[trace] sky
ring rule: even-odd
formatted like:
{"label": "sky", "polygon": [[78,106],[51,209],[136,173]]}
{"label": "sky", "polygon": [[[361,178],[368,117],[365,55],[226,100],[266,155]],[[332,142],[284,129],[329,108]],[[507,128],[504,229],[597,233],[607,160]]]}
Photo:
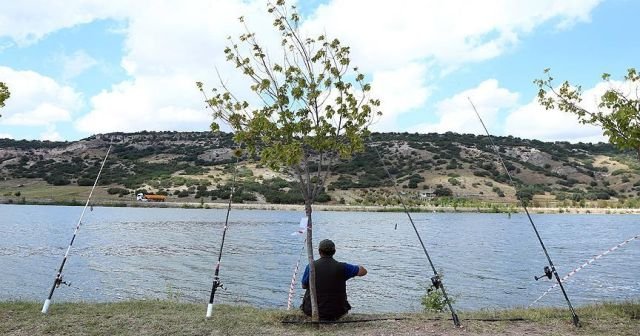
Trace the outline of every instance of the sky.
{"label": "sky", "polygon": [[[551,68],[555,79],[578,83],[585,91],[584,107],[595,109],[599,95],[610,86],[621,86],[627,68],[640,66],[640,44],[635,23],[640,9],[640,0],[396,0],[298,0],[296,4],[302,16],[302,30],[312,36],[323,34],[340,40],[351,47],[352,64],[358,66],[372,85],[372,94],[381,100],[383,116],[370,128],[383,132],[449,132],[484,134],[482,127],[468,101],[473,101],[492,134],[550,141],[595,142],[607,140],[599,127],[580,124],[572,114],[542,108],[537,102],[534,79],[543,77],[544,68]],[[206,131],[212,119],[194,82],[203,81],[208,89],[219,85],[219,78],[242,94],[249,94],[237,71],[225,61],[223,50],[228,44],[227,36],[237,37],[243,30],[238,18],[242,15],[268,50],[279,50],[264,0],[112,0],[4,1],[0,6],[0,81],[8,85],[12,95],[0,112],[0,138],[75,141],[98,133],[146,131]],[[612,83],[601,82],[601,73],[612,73]]]}

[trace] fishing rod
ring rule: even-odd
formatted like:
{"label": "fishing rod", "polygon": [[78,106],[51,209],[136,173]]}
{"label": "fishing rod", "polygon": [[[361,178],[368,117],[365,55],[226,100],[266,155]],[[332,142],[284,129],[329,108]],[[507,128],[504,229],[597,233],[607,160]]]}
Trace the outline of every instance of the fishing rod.
{"label": "fishing rod", "polygon": [[[526,204],[522,199],[518,197],[523,208],[532,227],[541,246],[548,261],[548,266],[544,266],[544,275],[539,277],[535,276],[534,278],[536,281],[545,277],[549,279],[555,278],[562,291],[564,297],[567,303],[572,315],[573,324],[577,327],[580,327],[579,318],[574,309],[564,287],[556,269],[553,263],[541,237],[528,211]],[[480,121],[490,141],[491,145],[507,175],[511,184],[517,192],[517,187],[498,150],[496,145],[494,143],[492,137],[489,132],[475,106],[469,97],[467,97],[476,115]]]}
{"label": "fishing rod", "polygon": [[[562,282],[564,282],[570,277],[574,275],[584,268],[595,262],[597,260],[622,247],[633,240],[640,239],[640,234],[630,238],[624,241],[609,249],[594,257],[585,262],[581,265],[570,272],[561,279]],[[558,286],[557,284],[554,284],[528,306],[528,309],[540,300]]]}
{"label": "fishing rod", "polygon": [[206,313],[206,317],[209,318],[212,316],[213,309],[213,305],[215,294],[218,288],[224,289],[223,285],[219,278],[219,274],[222,255],[226,234],[228,227],[228,221],[232,203],[234,193],[236,185],[237,167],[239,161],[240,153],[236,151],[236,161],[234,165],[234,169],[233,173],[231,191],[230,193],[223,232],[219,252],[217,261],[208,304]]}
{"label": "fishing rod", "polygon": [[381,155],[376,146],[372,146],[381,162],[384,170],[389,178],[393,183],[394,190],[399,199],[402,206],[416,234],[422,248],[427,258],[434,275],[430,279],[434,288],[441,290],[449,309],[451,312],[453,322],[456,327],[460,327],[461,325],[458,317],[446,292],[441,276],[437,271],[413,220],[404,201],[404,200],[397,187],[397,183],[395,179],[389,171]]}
{"label": "fishing rod", "polygon": [[54,280],[48,296],[44,303],[42,310],[43,315],[47,313],[50,305],[52,297],[56,288],[63,284],[68,286],[72,286],[70,282],[63,281],[62,272],[68,258],[70,251],[80,227],[82,223],[82,220],[90,201],[99,179],[102,171],[104,167],[112,146],[110,145],[104,158],[98,173],[79,219],[75,228],[73,235],[65,253],[62,261],[60,265],[56,276]]}

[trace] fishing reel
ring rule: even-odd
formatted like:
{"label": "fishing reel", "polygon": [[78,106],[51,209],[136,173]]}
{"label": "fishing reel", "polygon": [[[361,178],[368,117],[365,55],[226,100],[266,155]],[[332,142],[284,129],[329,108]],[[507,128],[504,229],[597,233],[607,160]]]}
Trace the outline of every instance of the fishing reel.
{"label": "fishing reel", "polygon": [[435,289],[439,289],[441,287],[442,283],[441,279],[439,275],[436,275],[430,278],[430,279],[432,283],[432,287]]}
{"label": "fishing reel", "polygon": [[69,287],[71,286],[71,282],[69,282],[63,281],[62,277],[57,277],[55,281],[55,287],[58,288],[61,286],[59,285],[63,285],[63,284]]}
{"label": "fishing reel", "polygon": [[544,269],[544,275],[537,277],[539,276],[534,276],[534,278],[537,282],[540,279],[544,278],[542,277],[547,277],[548,279],[552,279],[552,270],[549,266],[545,266]]}
{"label": "fishing reel", "polygon": [[222,283],[222,282],[217,279],[216,279],[213,284],[213,289],[214,291],[218,289],[218,288],[225,289],[225,288]]}

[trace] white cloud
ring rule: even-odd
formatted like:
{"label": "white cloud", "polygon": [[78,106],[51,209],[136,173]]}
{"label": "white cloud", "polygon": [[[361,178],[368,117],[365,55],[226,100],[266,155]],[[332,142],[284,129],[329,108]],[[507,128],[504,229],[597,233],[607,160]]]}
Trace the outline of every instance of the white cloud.
{"label": "white cloud", "polygon": [[478,1],[456,0],[445,1],[437,0],[376,1],[364,0],[333,0],[321,6],[306,24],[307,29],[319,32],[327,31],[328,35],[339,38],[352,47],[355,62],[367,70],[395,68],[411,62],[433,59],[443,65],[459,64],[484,60],[498,56],[518,42],[521,37],[544,23],[557,22],[559,26],[566,27],[578,21],[587,21],[591,12],[602,0],[568,0],[564,1],[546,0],[492,0]]}
{"label": "white cloud", "polygon": [[427,69],[426,65],[415,63],[410,63],[405,66],[392,71],[381,71],[373,73],[372,88],[372,96],[381,100],[381,104],[380,108],[383,112],[382,117],[373,125],[372,129],[379,131],[391,131],[397,129],[396,120],[400,114],[410,111],[423,105],[431,93],[431,88],[426,85]]}
{"label": "white cloud", "polygon": [[[315,33],[328,31],[329,35],[346,40],[359,55],[358,62],[377,64],[376,68],[387,65],[396,66],[433,56],[443,63],[457,63],[494,57],[510,45],[517,42],[520,36],[547,22],[554,22],[559,27],[567,27],[579,21],[589,21],[591,11],[603,0],[521,0],[516,2],[509,0],[491,0],[481,1],[453,0],[444,2],[437,0],[407,0],[396,2],[377,0],[333,0],[319,6],[304,25]],[[39,0],[23,0],[4,3],[0,16],[0,36],[7,36],[20,44],[32,43],[57,30],[102,19],[128,20],[129,24],[125,31],[131,34],[128,39],[129,56],[135,59],[156,59],[167,51],[174,56],[193,50],[188,45],[206,47],[208,37],[215,36],[225,38],[231,27],[237,27],[237,17],[244,15],[250,18],[249,23],[263,16],[264,1],[218,0],[191,0],[188,6],[172,0],[142,1],[112,0],[70,0],[62,2]],[[172,45],[162,42],[180,40],[180,45]],[[190,39],[183,39],[186,30],[193,34]],[[186,50],[179,47],[186,45]]]}
{"label": "white cloud", "polygon": [[[145,6],[135,3],[128,11],[128,24],[126,28],[125,51],[121,64],[133,79],[114,86],[91,99],[91,111],[76,122],[77,129],[84,132],[132,131],[143,130],[206,130],[212,120],[203,102],[203,97],[195,85],[195,81],[204,81],[207,87],[217,86],[218,79],[214,72],[217,67],[226,84],[236,92],[250,92],[248,85],[242,85],[242,79],[235,67],[225,60],[224,49],[229,43],[226,36],[237,36],[243,28],[237,18],[245,14],[250,26],[271,27],[271,20],[266,16],[264,2],[215,1],[191,1],[188,7],[173,1],[156,2],[153,6]],[[267,36],[267,44],[276,45],[272,36]],[[158,18],[162,18],[162,24],[158,25]],[[263,35],[258,38],[264,41]]]}
{"label": "white cloud", "polygon": [[60,60],[62,64],[62,75],[64,79],[71,79],[80,75],[91,68],[98,64],[98,61],[97,61],[83,50],[79,50],[70,55],[64,55],[60,56]]}
{"label": "white cloud", "polygon": [[37,126],[50,125],[50,124],[62,121],[67,121],[71,120],[71,113],[67,110],[51,104],[47,102],[43,102],[32,109],[28,111],[14,113],[8,116],[3,122],[3,124],[11,125],[32,126]]}
{"label": "white cloud", "polygon": [[[607,142],[608,138],[604,136],[602,130],[599,126],[587,125],[579,123],[577,117],[573,114],[560,111],[556,109],[547,110],[538,103],[535,97],[530,103],[519,108],[509,115],[505,121],[505,132],[512,135],[527,138],[533,138],[545,141],[598,142]],[[597,111],[600,98],[605,91],[613,87],[624,93],[637,92],[638,85],[632,85],[628,82],[610,81],[612,82],[601,82],[591,88],[584,91],[581,107],[589,111]]]}
{"label": "white cloud", "polygon": [[420,124],[410,128],[409,131],[426,133],[431,132],[443,133],[448,131],[462,133],[485,134],[481,124],[477,118],[469,100],[472,100],[489,131],[492,135],[496,133],[496,122],[499,111],[506,110],[515,107],[519,98],[519,94],[500,87],[498,81],[494,79],[490,79],[481,83],[476,87],[459,93],[436,104],[436,115],[439,119],[437,122]]}
{"label": "white cloud", "polygon": [[[0,18],[0,36],[8,36],[20,45],[32,43],[52,32],[60,29],[101,19],[114,19],[124,21],[126,25],[119,31],[125,35],[125,46],[121,65],[132,79],[113,86],[92,98],[90,112],[77,120],[75,124],[78,129],[85,132],[153,130],[198,130],[207,129],[211,119],[202,102],[203,98],[195,85],[195,81],[202,80],[210,87],[217,84],[215,73],[216,66],[229,87],[249,91],[248,86],[239,84],[237,70],[224,59],[223,49],[229,43],[226,36],[238,36],[243,27],[237,19],[242,15],[246,16],[250,27],[271,27],[271,19],[266,13],[265,3],[259,0],[251,1],[223,0],[219,1],[201,0],[190,1],[188,6],[171,0],[135,2],[120,0],[106,2],[98,0],[80,1],[67,1],[63,4],[43,1],[36,2],[27,0],[4,5]],[[96,60],[81,50],[63,58],[63,77],[67,79],[75,77],[96,64]],[[68,120],[59,110],[46,110],[46,106],[40,106],[39,114],[49,111],[48,117],[59,120]],[[25,124],[32,114],[14,114],[10,121]],[[277,40],[270,36],[260,36],[261,40],[277,47]],[[36,122],[32,117],[31,124],[45,124]]]}
{"label": "white cloud", "polygon": [[62,85],[50,78],[31,71],[17,71],[7,67],[0,66],[0,76],[6,83],[11,93],[10,99],[5,102],[6,106],[2,110],[2,118],[0,118],[0,125],[31,126],[53,125],[58,122],[71,120],[73,113],[82,106],[82,96],[70,87]]}
{"label": "white cloud", "polygon": [[162,77],[153,78],[145,77],[115,85],[111,90],[102,92],[91,99],[92,111],[78,119],[75,125],[79,130],[90,133],[101,133],[117,131],[162,130],[206,130],[211,120],[209,113],[204,107],[203,98],[190,77]]}
{"label": "white cloud", "polygon": [[544,141],[570,141],[597,142],[606,140],[602,135],[602,130],[598,127],[579,124],[577,118],[571,114],[553,110],[546,110],[534,100],[530,103],[519,108],[508,116],[505,122],[505,133],[511,135],[523,138],[536,139]]}
{"label": "white cloud", "polygon": [[122,18],[128,1],[120,0],[105,1],[97,0],[74,0],[61,2],[42,0],[23,0],[21,1],[4,1],[0,13],[0,36],[7,36],[14,40],[18,45],[22,46],[34,43],[48,34],[64,28],[68,28],[80,24],[88,23],[99,19],[114,18],[118,19]]}
{"label": "white cloud", "polygon": [[[123,22],[122,32],[125,37],[125,48],[121,64],[131,79],[102,92],[91,99],[91,112],[76,121],[76,127],[85,132],[128,131],[147,129],[205,129],[211,121],[193,82],[203,80],[209,87],[217,84],[213,67],[218,67],[223,78],[232,89],[247,92],[247,88],[241,84],[238,72],[225,61],[221,50],[228,44],[227,36],[237,36],[241,27],[236,18],[244,14],[248,23],[272,52],[279,52],[278,40],[262,32],[271,32],[271,18],[265,14],[263,0],[192,0],[188,5],[173,0],[135,1],[72,0],[61,2],[26,0],[4,3],[0,15],[0,36],[8,36],[20,45],[31,43],[56,30],[102,19],[114,19]],[[602,0],[517,0],[466,1],[412,0],[398,1],[332,0],[320,6],[303,25],[304,31],[313,31],[312,35],[325,32],[351,46],[353,62],[371,76],[375,97],[382,99],[384,116],[374,128],[392,129],[402,114],[425,105],[432,89],[427,80],[464,64],[497,57],[519,42],[521,38],[542,24],[554,24],[561,29],[577,22],[588,21],[591,12]],[[448,113],[440,115],[439,124],[422,127],[446,131],[473,130],[478,128],[462,124]],[[91,57],[80,52],[65,70],[69,79],[96,64]],[[507,90],[498,88],[497,83],[488,89],[499,108],[507,108],[517,96]],[[38,113],[55,121],[67,120],[63,113],[41,106]],[[52,97],[51,105],[72,114],[76,104],[58,104],[60,97]],[[463,103],[453,100],[443,103],[438,109],[461,110]],[[481,108],[486,113],[498,113],[489,111],[490,105]],[[38,105],[25,110],[37,111]],[[20,118],[24,122],[29,115]]]}
{"label": "white cloud", "polygon": [[0,139],[14,139],[14,138],[11,134],[5,133],[0,133]]}
{"label": "white cloud", "polygon": [[[139,6],[130,10],[125,45],[125,53],[122,64],[129,74],[136,76],[174,74],[202,75],[203,71],[210,74],[215,66],[225,66],[228,62],[224,60],[223,48],[228,45],[227,36],[237,36],[243,28],[238,18],[244,15],[251,27],[271,27],[271,21],[265,13],[264,1],[245,1],[225,0],[219,1],[199,0],[190,2],[188,6],[172,1],[154,2],[154,6]],[[260,31],[258,38],[263,42],[265,37]],[[158,24],[158,18],[162,18],[162,24]],[[274,46],[278,45],[276,40],[272,40]]]}
{"label": "white cloud", "polygon": [[547,0],[542,1],[536,0],[514,2],[507,0],[483,1],[455,1],[421,0],[396,2],[382,1],[333,0],[320,8],[309,25],[328,30],[329,34],[344,38],[357,54],[356,62],[363,62],[372,68],[393,67],[413,61],[432,57],[445,64],[453,64],[487,59],[497,56],[510,46],[518,42],[519,37],[539,25],[554,19],[559,19],[566,25],[579,20],[587,20],[589,12],[601,1],[597,0],[584,1],[580,0],[566,1],[559,5],[557,1]]}
{"label": "white cloud", "polygon": [[64,140],[62,136],[56,130],[54,126],[48,126],[46,130],[40,134],[40,140],[56,141],[60,141]]}
{"label": "white cloud", "polygon": [[[522,37],[543,24],[556,23],[558,27],[567,27],[579,21],[588,21],[591,12],[602,0],[573,0],[560,2],[552,0],[499,0],[473,1],[453,0],[449,1],[433,0],[377,1],[365,0],[333,0],[321,6],[304,24],[305,31],[324,32],[331,37],[337,37],[352,49],[352,62],[373,75],[373,89],[384,105],[382,110],[385,115],[373,128],[379,130],[393,130],[400,115],[424,105],[433,87],[425,83],[448,74],[462,65],[494,58],[504,53],[518,43]],[[463,126],[455,118],[444,116],[435,128],[441,131],[476,130],[470,125]],[[455,129],[445,129],[450,125]]]}

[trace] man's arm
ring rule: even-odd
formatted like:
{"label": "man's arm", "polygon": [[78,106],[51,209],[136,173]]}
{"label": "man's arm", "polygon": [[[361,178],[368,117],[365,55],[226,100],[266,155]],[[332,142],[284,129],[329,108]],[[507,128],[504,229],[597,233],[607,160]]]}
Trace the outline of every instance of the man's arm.
{"label": "man's arm", "polygon": [[301,284],[303,289],[307,289],[309,285],[309,266],[307,265],[303,274],[302,281],[301,279]]}
{"label": "man's arm", "polygon": [[363,276],[367,274],[367,270],[362,266],[345,263],[345,276],[347,280],[356,276]]}

